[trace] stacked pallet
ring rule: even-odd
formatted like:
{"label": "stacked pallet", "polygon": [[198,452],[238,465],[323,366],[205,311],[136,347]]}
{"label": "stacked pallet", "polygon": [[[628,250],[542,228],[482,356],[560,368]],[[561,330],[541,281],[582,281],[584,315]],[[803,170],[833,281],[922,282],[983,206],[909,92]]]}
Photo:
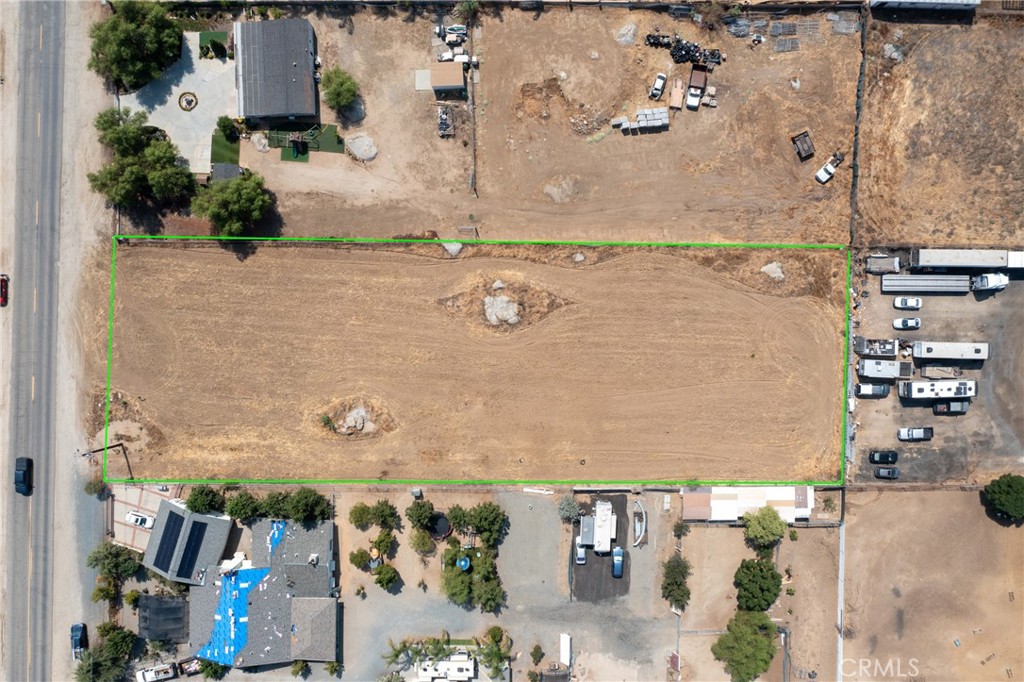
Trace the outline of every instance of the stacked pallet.
{"label": "stacked pallet", "polygon": [[636,121],[632,122],[625,116],[610,120],[611,127],[620,129],[624,135],[635,135],[653,132],[660,132],[669,128],[669,107],[658,107],[641,109],[637,111]]}

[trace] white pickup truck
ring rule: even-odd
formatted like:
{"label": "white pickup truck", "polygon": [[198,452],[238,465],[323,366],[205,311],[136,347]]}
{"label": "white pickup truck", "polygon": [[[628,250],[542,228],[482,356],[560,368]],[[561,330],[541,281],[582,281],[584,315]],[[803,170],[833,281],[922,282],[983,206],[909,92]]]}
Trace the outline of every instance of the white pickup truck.
{"label": "white pickup truck", "polygon": [[897,437],[901,441],[927,441],[932,439],[933,435],[933,428],[929,427],[906,427],[898,429]]}

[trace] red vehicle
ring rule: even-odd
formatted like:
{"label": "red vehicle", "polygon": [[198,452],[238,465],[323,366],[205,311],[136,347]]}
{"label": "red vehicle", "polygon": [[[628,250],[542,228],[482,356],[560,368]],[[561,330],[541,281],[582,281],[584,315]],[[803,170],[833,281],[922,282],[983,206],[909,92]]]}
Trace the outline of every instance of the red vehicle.
{"label": "red vehicle", "polygon": [[0,308],[8,305],[9,276],[5,274],[0,274]]}

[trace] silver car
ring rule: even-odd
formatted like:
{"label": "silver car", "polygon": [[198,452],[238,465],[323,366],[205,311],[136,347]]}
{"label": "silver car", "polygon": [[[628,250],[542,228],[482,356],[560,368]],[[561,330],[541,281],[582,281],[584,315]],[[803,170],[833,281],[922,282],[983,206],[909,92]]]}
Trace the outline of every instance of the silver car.
{"label": "silver car", "polygon": [[586,548],[581,543],[581,536],[577,535],[575,539],[575,547],[576,551],[575,556],[575,561],[577,565],[582,565],[586,564]]}
{"label": "silver car", "polygon": [[913,330],[920,329],[921,325],[921,318],[895,318],[893,321],[893,328],[899,330]]}

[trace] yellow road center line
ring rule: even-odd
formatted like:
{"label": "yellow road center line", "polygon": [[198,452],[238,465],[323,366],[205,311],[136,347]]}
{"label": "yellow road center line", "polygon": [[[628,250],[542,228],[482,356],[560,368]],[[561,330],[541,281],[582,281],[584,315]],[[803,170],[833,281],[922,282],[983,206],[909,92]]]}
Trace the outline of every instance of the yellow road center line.
{"label": "yellow road center line", "polygon": [[41,51],[43,47],[43,26],[44,25],[40,24],[39,29],[39,50]]}
{"label": "yellow road center line", "polygon": [[31,379],[31,401],[34,401],[35,395],[35,379],[34,374]]}

